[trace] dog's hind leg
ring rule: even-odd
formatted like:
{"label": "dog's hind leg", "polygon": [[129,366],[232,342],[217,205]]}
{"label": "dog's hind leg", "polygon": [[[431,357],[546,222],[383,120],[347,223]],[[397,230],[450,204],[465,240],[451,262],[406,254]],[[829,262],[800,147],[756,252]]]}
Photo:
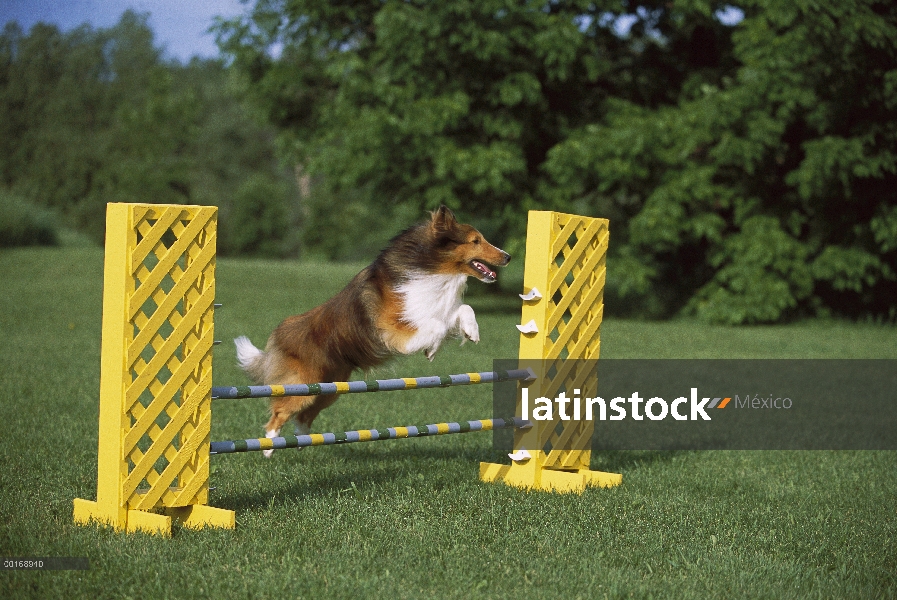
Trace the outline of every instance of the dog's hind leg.
{"label": "dog's hind leg", "polygon": [[340,397],[334,393],[329,395],[321,395],[313,397],[303,410],[297,413],[295,416],[297,431],[297,435],[306,435],[310,433],[312,424],[321,411],[331,405]]}
{"label": "dog's hind leg", "polygon": [[[312,424],[321,411],[333,404],[339,398],[339,394],[328,394],[306,398],[307,402],[294,415],[298,431],[302,431],[297,435],[307,435],[311,430]],[[351,375],[353,368],[349,365],[342,365],[328,370],[322,373],[320,381],[331,382],[340,382],[347,381]]]}
{"label": "dog's hind leg", "polygon": [[[329,394],[314,396],[290,396],[271,399],[271,417],[265,427],[267,438],[278,437],[283,427],[292,416],[297,424],[297,435],[307,435],[311,430],[311,425],[320,412],[338,400],[339,394]],[[320,372],[315,374],[313,381],[346,381],[351,374],[351,367]],[[263,450],[264,457],[269,457],[273,454],[273,450]]]}
{"label": "dog's hind leg", "polygon": [[[313,401],[309,397],[289,396],[285,397],[275,398],[271,398],[271,416],[265,427],[266,432],[265,437],[270,438],[274,438],[279,436],[284,425],[292,416],[299,413]],[[272,456],[273,450],[263,450],[263,454],[267,459]]]}

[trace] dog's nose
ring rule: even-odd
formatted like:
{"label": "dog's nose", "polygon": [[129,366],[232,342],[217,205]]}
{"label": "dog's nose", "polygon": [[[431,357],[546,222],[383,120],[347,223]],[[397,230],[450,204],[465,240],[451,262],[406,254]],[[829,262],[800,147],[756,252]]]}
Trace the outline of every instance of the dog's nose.
{"label": "dog's nose", "polygon": [[503,265],[506,265],[510,262],[511,258],[510,254],[502,250],[501,253],[503,260]]}

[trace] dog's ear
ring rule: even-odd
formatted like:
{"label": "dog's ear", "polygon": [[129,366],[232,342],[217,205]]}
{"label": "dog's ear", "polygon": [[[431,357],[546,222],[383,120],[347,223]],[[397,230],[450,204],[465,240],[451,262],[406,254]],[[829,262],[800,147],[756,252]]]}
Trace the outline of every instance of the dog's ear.
{"label": "dog's ear", "polygon": [[437,210],[432,213],[431,226],[437,231],[447,231],[453,228],[457,223],[455,216],[449,208],[442,204]]}

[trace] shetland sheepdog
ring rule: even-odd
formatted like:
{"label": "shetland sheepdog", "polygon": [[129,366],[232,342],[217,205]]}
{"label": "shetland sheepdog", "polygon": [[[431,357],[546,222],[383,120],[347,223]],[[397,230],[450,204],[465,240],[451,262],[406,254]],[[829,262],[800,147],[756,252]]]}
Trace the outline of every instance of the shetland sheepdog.
{"label": "shetland sheepdog", "polygon": [[[473,309],[461,301],[470,276],[491,284],[498,278],[494,268],[508,264],[510,255],[486,241],[482,234],[470,225],[459,223],[447,207],[441,206],[428,221],[409,228],[394,238],[372,263],[353,278],[343,290],[323,304],[305,313],[285,319],[271,334],[264,352],[255,347],[246,336],[235,339],[239,365],[257,384],[272,385],[347,381],[355,369],[365,370],[380,364],[393,355],[422,352],[431,361],[444,340],[451,336],[479,343],[479,330]],[[287,421],[293,416],[299,434],[307,434],[319,412],[336,401],[337,395],[320,395],[311,397],[272,397],[270,405],[271,417],[265,427],[267,438],[277,437]],[[273,451],[267,449],[264,453],[269,458]]]}

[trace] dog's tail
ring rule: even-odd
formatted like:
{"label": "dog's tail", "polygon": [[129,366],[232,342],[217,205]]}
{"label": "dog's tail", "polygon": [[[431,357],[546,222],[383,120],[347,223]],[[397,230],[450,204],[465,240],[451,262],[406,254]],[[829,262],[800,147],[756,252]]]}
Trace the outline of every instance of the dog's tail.
{"label": "dog's tail", "polygon": [[256,382],[262,382],[264,378],[267,354],[252,344],[248,337],[244,336],[240,336],[234,340],[236,347],[238,365]]}

